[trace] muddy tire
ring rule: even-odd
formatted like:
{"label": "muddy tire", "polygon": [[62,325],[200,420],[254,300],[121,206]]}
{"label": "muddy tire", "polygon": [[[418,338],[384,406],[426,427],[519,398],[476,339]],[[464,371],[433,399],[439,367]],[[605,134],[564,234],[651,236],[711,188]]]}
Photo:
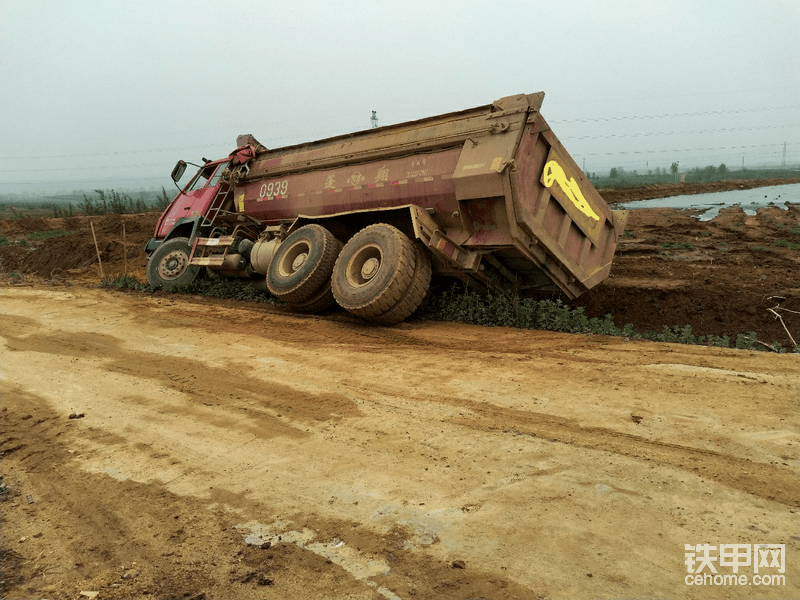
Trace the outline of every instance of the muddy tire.
{"label": "muddy tire", "polygon": [[269,291],[278,298],[289,304],[300,305],[316,294],[330,277],[338,254],[342,244],[326,229],[320,225],[312,224],[300,228],[288,236],[277,249],[269,267],[266,279]]}
{"label": "muddy tire", "polygon": [[155,287],[170,288],[187,285],[195,280],[200,270],[199,266],[193,266],[189,264],[191,249],[188,239],[183,237],[175,237],[161,244],[150,256],[147,267],[147,277],[149,284]]}
{"label": "muddy tire", "polygon": [[[329,278],[316,293],[306,300],[301,303],[288,304],[294,311],[303,313],[312,314],[318,313],[335,304],[335,299],[332,292],[331,279]],[[343,246],[340,241],[336,240],[338,246],[337,251],[337,257]]]}
{"label": "muddy tire", "polygon": [[374,323],[385,325],[392,325],[404,321],[419,308],[427,297],[430,287],[432,268],[428,251],[420,242],[414,243],[416,263],[411,285],[393,308],[377,317],[370,319]]}
{"label": "muddy tire", "polygon": [[300,304],[289,304],[290,308],[297,312],[311,314],[319,313],[335,303],[335,299],[332,292],[330,279],[311,297]]}
{"label": "muddy tire", "polygon": [[413,283],[416,271],[416,251],[414,243],[398,229],[386,224],[377,224],[364,228],[348,242],[340,253],[332,274],[332,288],[334,296],[339,305],[355,315],[367,320],[378,321],[381,316],[386,315],[385,324],[395,321],[406,309],[393,310],[408,299],[409,290]]}

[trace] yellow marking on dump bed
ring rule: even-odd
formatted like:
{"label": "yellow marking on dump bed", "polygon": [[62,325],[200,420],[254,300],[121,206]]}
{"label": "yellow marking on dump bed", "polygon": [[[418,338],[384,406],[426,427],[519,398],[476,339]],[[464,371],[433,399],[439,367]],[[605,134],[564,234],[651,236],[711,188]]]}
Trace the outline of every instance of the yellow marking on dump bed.
{"label": "yellow marking on dump bed", "polygon": [[557,181],[563,191],[574,205],[583,213],[594,220],[599,221],[599,217],[584,197],[574,177],[569,179],[563,169],[556,160],[551,160],[545,165],[544,174],[544,185],[549,188]]}

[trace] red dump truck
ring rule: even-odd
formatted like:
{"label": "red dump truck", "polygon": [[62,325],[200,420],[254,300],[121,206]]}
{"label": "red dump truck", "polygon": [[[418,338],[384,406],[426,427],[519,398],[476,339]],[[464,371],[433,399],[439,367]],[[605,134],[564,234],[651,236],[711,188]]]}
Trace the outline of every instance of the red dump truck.
{"label": "red dump truck", "polygon": [[[618,237],[624,228],[625,213],[611,210],[560,143],[540,113],[544,93],[504,97],[487,106],[272,150],[265,148],[251,135],[239,136],[236,149],[226,158],[205,162],[159,218],[154,237],[146,244],[148,281],[155,286],[170,287],[188,284],[198,276],[261,279],[272,294],[299,311],[316,312],[336,303],[353,314],[379,324],[394,324],[407,318],[419,307],[428,291],[432,274],[457,277],[476,289],[525,296],[560,292],[572,300],[608,276]],[[187,166],[181,160],[171,174],[177,185]]]}

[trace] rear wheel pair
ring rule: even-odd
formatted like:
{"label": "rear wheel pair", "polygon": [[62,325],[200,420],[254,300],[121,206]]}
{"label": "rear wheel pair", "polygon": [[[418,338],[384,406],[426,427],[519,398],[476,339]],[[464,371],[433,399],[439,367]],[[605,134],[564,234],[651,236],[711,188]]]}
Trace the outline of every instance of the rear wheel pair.
{"label": "rear wheel pair", "polygon": [[402,321],[412,314],[422,302],[430,285],[431,265],[426,249],[392,226],[381,224],[369,226],[357,233],[344,247],[322,226],[314,224],[302,227],[290,235],[277,250],[269,269],[267,284],[271,292],[298,310],[306,312],[317,312],[336,302],[352,314],[373,322],[388,325]]}

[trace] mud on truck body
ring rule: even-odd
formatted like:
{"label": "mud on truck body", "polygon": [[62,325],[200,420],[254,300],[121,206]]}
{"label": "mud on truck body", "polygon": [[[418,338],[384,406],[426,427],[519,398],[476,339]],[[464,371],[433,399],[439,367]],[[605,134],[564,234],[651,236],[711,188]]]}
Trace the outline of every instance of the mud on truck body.
{"label": "mud on truck body", "polygon": [[[491,105],[273,150],[261,146],[251,134],[238,137],[236,150],[226,158],[206,162],[160,216],[153,239],[148,242],[148,281],[155,286],[171,287],[188,284],[198,276],[261,279],[272,294],[300,312],[318,312],[335,303],[357,316],[381,324],[394,324],[407,318],[420,306],[429,289],[432,274],[457,277],[476,289],[526,297],[559,292],[572,299],[606,279],[625,219],[624,213],[610,210],[553,133],[540,112],[544,93],[504,97]],[[187,164],[180,160],[172,175],[177,184]]]}

